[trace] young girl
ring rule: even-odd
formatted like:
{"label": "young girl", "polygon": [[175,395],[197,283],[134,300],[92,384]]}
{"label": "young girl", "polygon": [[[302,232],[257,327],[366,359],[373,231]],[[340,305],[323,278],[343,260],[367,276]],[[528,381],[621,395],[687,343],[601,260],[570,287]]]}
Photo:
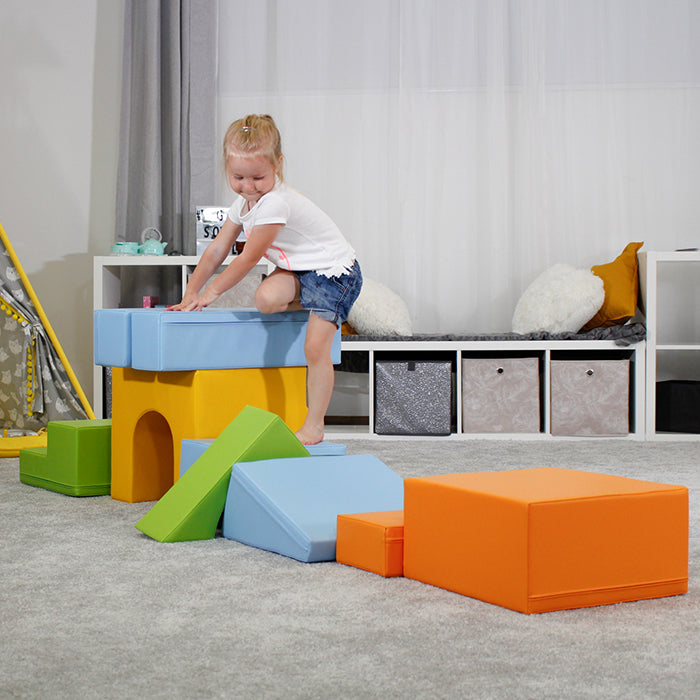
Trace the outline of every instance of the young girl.
{"label": "young girl", "polygon": [[[207,247],[190,279],[181,302],[170,308],[183,311],[201,310],[243,279],[263,256],[276,265],[276,269],[262,281],[256,292],[255,302],[259,312],[270,313],[306,309],[310,311],[305,343],[305,352],[308,368],[308,409],[306,419],[296,436],[305,444],[314,444],[323,440],[325,415],[333,391],[334,371],[331,359],[331,345],[337,329],[346,318],[362,287],[362,274],[353,249],[330,218],[308,199],[284,183],[282,172],[283,159],[280,135],[272,117],[265,115],[250,115],[231,124],[225,135],[223,150],[226,172],[230,186],[239,196],[229,210],[229,214],[218,235]],[[246,242],[243,250],[218,277],[202,292],[205,284],[230,252],[241,231],[245,234]]]}

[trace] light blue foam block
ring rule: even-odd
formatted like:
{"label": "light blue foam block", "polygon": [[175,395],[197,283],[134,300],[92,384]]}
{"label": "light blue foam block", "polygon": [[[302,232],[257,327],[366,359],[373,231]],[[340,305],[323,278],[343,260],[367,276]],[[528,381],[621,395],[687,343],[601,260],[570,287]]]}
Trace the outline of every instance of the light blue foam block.
{"label": "light blue foam block", "polygon": [[142,313],[150,311],[146,309],[102,309],[94,311],[94,364],[111,367],[131,367],[132,348],[131,333],[131,320],[134,313]]}
{"label": "light blue foam block", "polygon": [[403,510],[403,479],[372,455],[318,457],[313,459],[294,458],[277,459],[235,464],[232,470],[223,518],[223,537],[290,557],[303,562],[335,561],[337,516],[341,514],[395,510]]}
{"label": "light blue foam block", "polygon": [[[253,309],[209,309],[199,312],[175,312],[162,309],[103,309],[95,311],[95,364],[111,366],[130,366],[136,369],[154,371],[183,371],[194,370],[305,366],[304,342],[309,313],[305,311],[265,314]],[[335,365],[340,362],[340,330],[337,330],[332,347],[332,359]]]}
{"label": "light blue foam block", "polygon": [[[306,366],[304,344],[309,313],[304,311],[267,314],[248,309],[214,309],[201,312],[181,312],[155,311],[149,314],[136,314],[132,319],[132,367],[136,369],[159,371],[175,371],[182,370]],[[338,349],[340,340],[336,332]],[[334,361],[339,362],[339,356]]]}
{"label": "light blue foam block", "polygon": [[[204,452],[215,441],[212,439],[183,439],[181,445],[181,455],[179,475],[182,476],[189,468]],[[345,445],[324,441],[314,445],[305,445],[307,450],[312,457],[317,456],[340,456],[346,454],[347,450]]]}

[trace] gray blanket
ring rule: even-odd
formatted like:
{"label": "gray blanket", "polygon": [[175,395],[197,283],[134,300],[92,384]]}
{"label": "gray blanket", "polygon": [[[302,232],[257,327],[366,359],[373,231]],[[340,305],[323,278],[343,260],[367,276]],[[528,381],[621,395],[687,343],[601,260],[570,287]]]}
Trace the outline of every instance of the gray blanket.
{"label": "gray blanket", "polygon": [[[356,335],[342,335],[343,341],[355,342],[364,341],[409,341],[413,342],[442,341],[507,341],[530,340],[612,340],[617,345],[624,347],[638,343],[646,338],[646,330],[644,325],[639,323],[601,328],[596,328],[584,333],[574,333],[570,332],[553,334],[544,332],[525,334],[509,333],[464,335],[452,334],[419,334],[408,336],[386,335],[378,336]],[[349,351],[344,353],[338,370],[351,372],[368,372],[368,359],[365,353]]]}
{"label": "gray blanket", "polygon": [[379,336],[357,335],[343,335],[343,341],[455,341],[494,341],[527,340],[613,340],[617,345],[628,346],[644,340],[646,336],[645,326],[640,323],[625,325],[618,325],[605,328],[596,328],[584,333],[576,333],[568,332],[555,334],[544,332],[525,334],[510,333],[461,335],[455,334],[419,334],[408,336],[386,335]]}

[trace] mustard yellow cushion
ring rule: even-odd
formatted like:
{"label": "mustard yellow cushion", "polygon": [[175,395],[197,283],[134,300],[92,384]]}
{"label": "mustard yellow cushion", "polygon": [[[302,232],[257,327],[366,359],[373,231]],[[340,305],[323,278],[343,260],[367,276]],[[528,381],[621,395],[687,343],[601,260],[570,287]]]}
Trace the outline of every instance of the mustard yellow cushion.
{"label": "mustard yellow cushion", "polygon": [[644,242],[633,242],[628,244],[619,256],[612,262],[601,265],[594,265],[590,270],[604,281],[605,299],[602,306],[596,314],[583,326],[582,331],[586,331],[598,327],[605,327],[624,324],[636,313],[639,285],[637,252],[642,246]]}

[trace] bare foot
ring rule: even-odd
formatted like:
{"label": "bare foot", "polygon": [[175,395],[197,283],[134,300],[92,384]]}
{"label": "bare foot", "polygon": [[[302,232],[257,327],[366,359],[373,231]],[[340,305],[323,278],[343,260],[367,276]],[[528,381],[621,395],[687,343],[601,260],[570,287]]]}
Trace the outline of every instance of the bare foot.
{"label": "bare foot", "polygon": [[319,426],[310,426],[305,423],[295,434],[301,443],[305,445],[315,445],[322,441],[324,436],[324,430],[323,425]]}

